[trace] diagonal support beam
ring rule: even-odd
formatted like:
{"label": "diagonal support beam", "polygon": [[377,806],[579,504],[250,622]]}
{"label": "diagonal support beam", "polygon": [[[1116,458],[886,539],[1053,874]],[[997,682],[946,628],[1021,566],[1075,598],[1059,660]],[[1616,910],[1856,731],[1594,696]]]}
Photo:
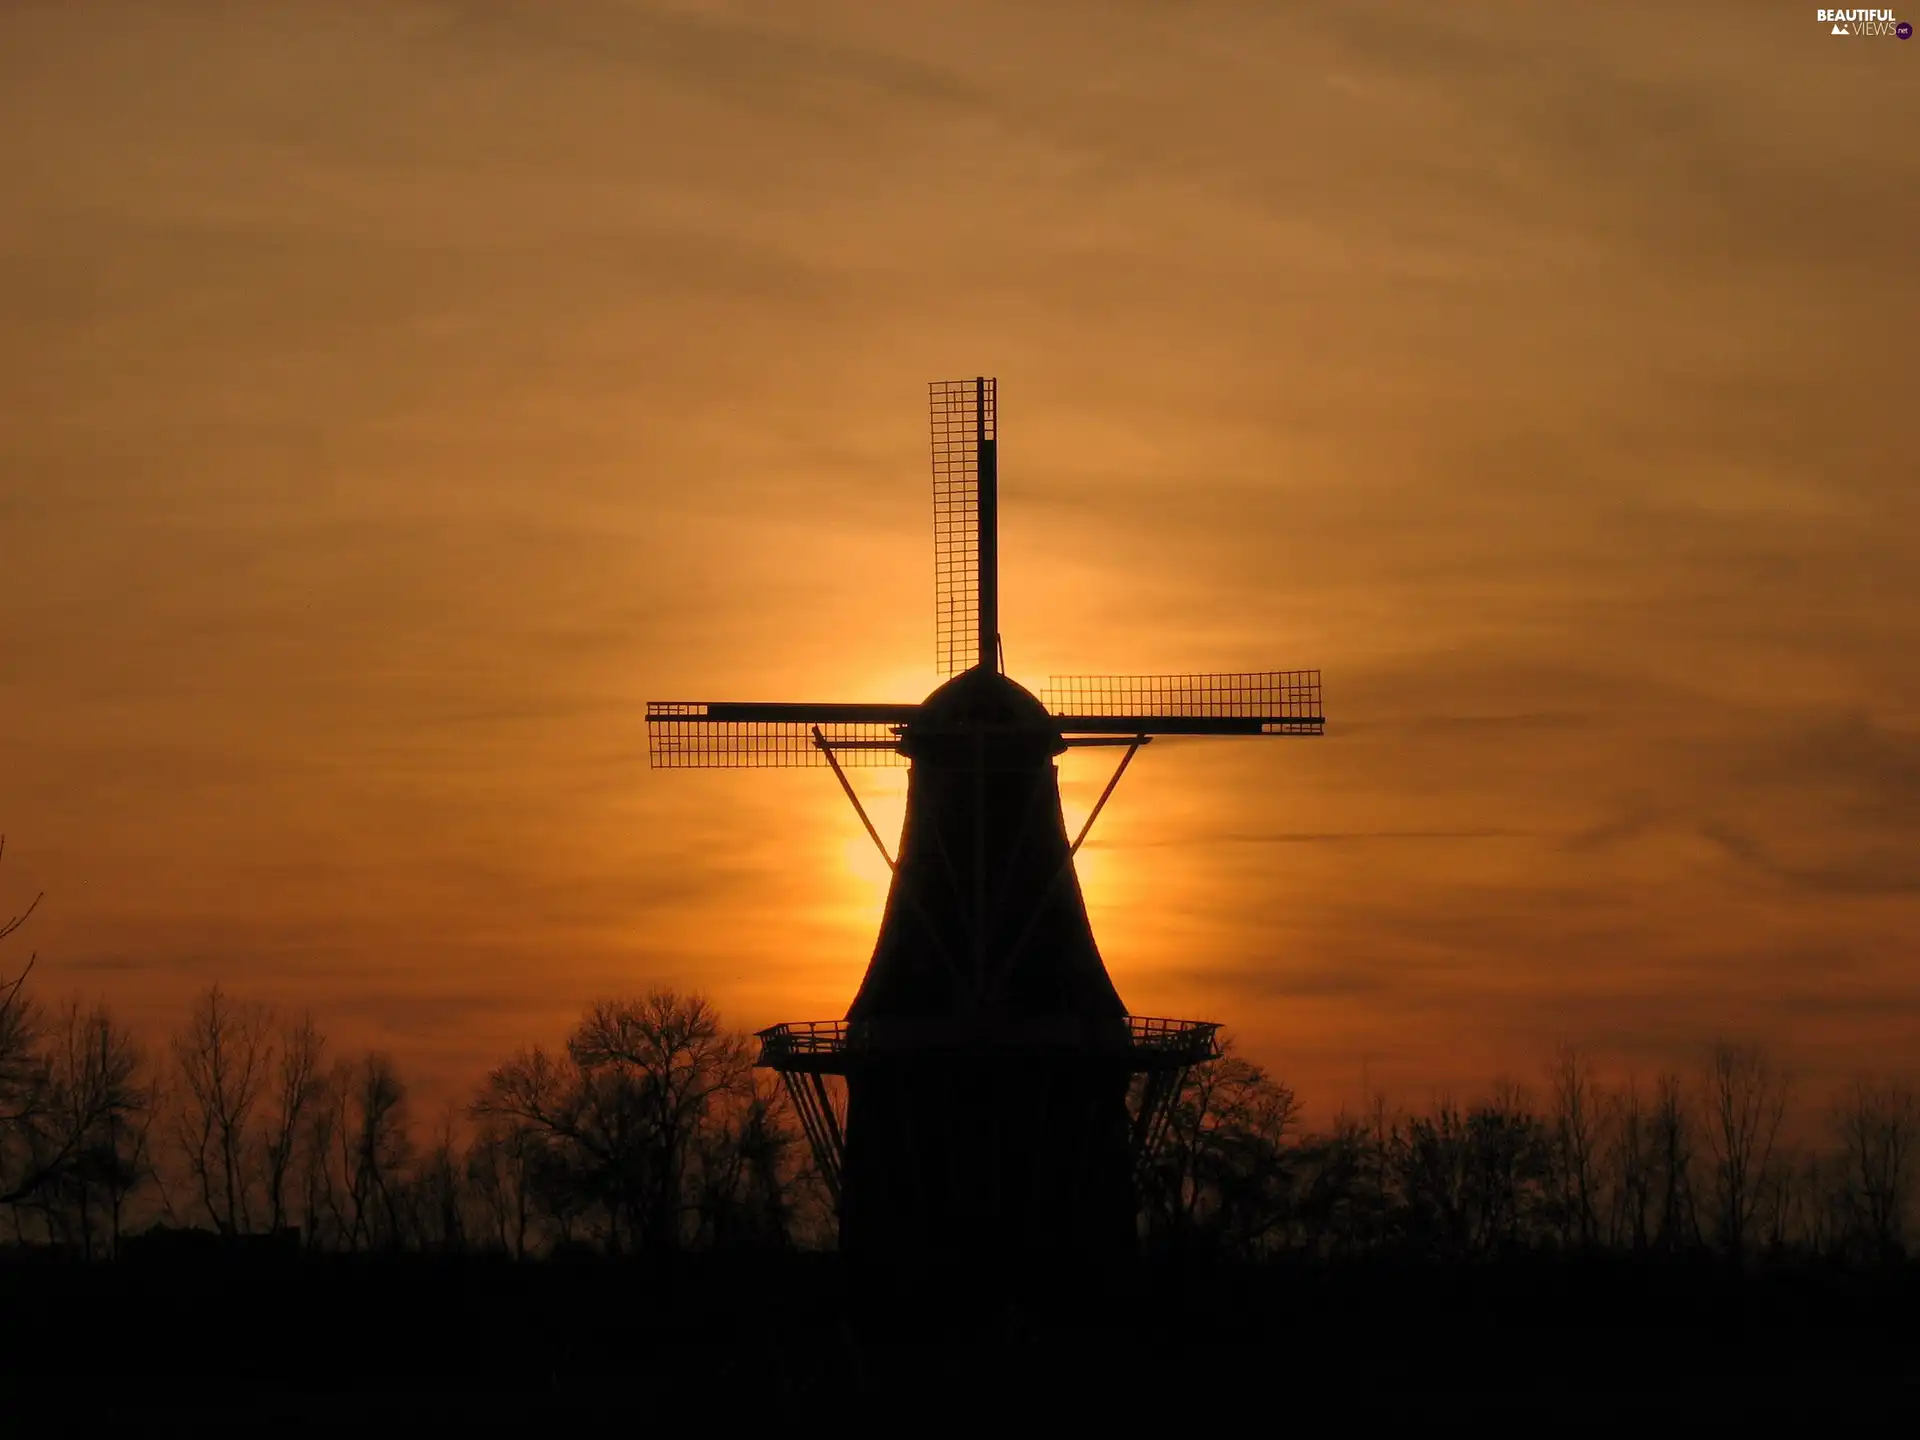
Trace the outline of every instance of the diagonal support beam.
{"label": "diagonal support beam", "polygon": [[814,744],[822,752],[848,799],[890,871],[897,871],[897,862],[890,854],[833,752],[834,748],[825,738],[820,728],[815,725],[812,732]]}
{"label": "diagonal support beam", "polygon": [[1149,742],[1149,737],[1143,734],[1135,736],[1111,778],[1103,790],[1070,848],[1069,859],[1076,854],[1087,837],[1104,806],[1140,747]]}

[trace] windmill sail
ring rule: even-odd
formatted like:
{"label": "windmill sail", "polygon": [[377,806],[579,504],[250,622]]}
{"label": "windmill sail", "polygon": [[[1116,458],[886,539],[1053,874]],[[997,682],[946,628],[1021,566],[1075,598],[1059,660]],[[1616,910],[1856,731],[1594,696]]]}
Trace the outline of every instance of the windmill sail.
{"label": "windmill sail", "polygon": [[[917,707],[907,705],[811,704],[710,702],[650,702],[646,708],[651,768],[792,768],[829,766],[828,748],[842,767],[896,766],[907,762],[898,749],[901,729]],[[827,749],[815,739],[817,730]]]}
{"label": "windmill sail", "polygon": [[1040,697],[1065,734],[1200,734],[1315,735],[1325,733],[1319,670],[1298,670],[1269,672],[1062,676],[1053,676]]}
{"label": "windmill sail", "polygon": [[935,535],[936,665],[941,675],[955,675],[992,656],[993,640],[982,643],[982,635],[998,635],[994,510],[996,482],[996,384],[992,378],[934,382],[929,387]]}

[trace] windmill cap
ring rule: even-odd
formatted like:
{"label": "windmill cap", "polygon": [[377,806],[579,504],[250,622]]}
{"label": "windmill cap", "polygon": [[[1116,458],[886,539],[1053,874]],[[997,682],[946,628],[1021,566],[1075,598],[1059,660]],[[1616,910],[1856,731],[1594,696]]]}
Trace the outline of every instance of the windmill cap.
{"label": "windmill cap", "polygon": [[1011,739],[1029,739],[1046,743],[1049,754],[1065,748],[1058,725],[1046,707],[1029,691],[995,669],[982,665],[965,671],[942,684],[922,703],[907,729],[906,740],[983,732]]}

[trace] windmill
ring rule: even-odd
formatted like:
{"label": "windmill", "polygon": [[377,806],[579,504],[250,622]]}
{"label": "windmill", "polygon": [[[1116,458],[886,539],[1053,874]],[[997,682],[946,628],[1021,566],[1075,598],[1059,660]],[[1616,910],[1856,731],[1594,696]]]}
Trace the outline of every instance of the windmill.
{"label": "windmill", "polygon": [[[872,960],[844,1019],[776,1025],[760,1033],[760,1064],[781,1074],[840,1215],[842,1249],[854,1255],[1122,1254],[1133,1245],[1139,1179],[1167,1127],[1170,1106],[1188,1069],[1217,1055],[1216,1023],[1129,1016],[1094,941],[1073,860],[1135,754],[1157,736],[1321,735],[1319,672],[1056,677],[1040,699],[1001,672],[998,615],[996,382],[984,377],[930,386],[935,533],[936,655],[945,682],[919,704],[651,702],[646,713],[654,767],[829,767],[893,873]],[[1061,808],[1055,758],[1071,747],[1125,747],[1117,766],[1078,834],[1069,841]],[[849,767],[905,763],[909,789],[897,854],[890,854],[846,774]],[[844,1080],[843,1111],[827,1077]]]}

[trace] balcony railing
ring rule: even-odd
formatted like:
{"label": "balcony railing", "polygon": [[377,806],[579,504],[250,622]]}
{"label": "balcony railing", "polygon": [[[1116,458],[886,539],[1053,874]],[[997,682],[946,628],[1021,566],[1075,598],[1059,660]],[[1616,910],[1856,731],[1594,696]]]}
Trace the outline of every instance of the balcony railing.
{"label": "balcony railing", "polygon": [[785,1023],[757,1032],[763,1046],[758,1064],[778,1070],[794,1069],[838,1072],[868,1056],[930,1050],[1062,1050],[1127,1060],[1135,1071],[1188,1067],[1217,1057],[1217,1023],[1131,1016],[1109,1021],[1064,1017],[933,1017],[859,1021],[837,1020]]}

